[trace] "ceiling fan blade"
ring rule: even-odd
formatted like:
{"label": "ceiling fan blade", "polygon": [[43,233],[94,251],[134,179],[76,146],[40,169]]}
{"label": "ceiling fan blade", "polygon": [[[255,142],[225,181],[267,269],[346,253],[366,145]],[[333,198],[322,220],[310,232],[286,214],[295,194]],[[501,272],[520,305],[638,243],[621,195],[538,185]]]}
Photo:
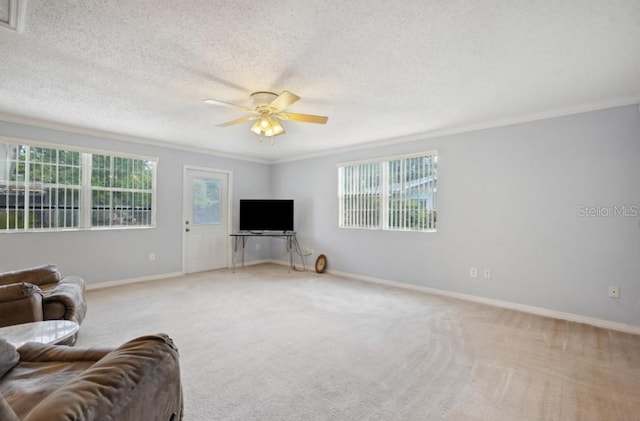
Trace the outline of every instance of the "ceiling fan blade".
{"label": "ceiling fan blade", "polygon": [[208,104],[224,106],[238,108],[247,111],[253,112],[255,110],[252,108],[240,105],[229,103],[223,101],[212,99],[205,99],[203,102]]}
{"label": "ceiling fan blade", "polygon": [[273,100],[269,105],[270,107],[275,108],[276,112],[281,111],[301,99],[300,97],[288,91],[283,91],[280,95]]}
{"label": "ceiling fan blade", "polygon": [[234,120],[224,123],[218,124],[215,126],[220,127],[225,127],[233,125],[250,121],[256,120],[261,117],[257,115],[253,116],[247,116]]}
{"label": "ceiling fan blade", "polygon": [[328,120],[328,117],[324,116],[313,115],[293,113],[278,113],[277,117],[287,120],[300,122],[322,124],[326,124]]}

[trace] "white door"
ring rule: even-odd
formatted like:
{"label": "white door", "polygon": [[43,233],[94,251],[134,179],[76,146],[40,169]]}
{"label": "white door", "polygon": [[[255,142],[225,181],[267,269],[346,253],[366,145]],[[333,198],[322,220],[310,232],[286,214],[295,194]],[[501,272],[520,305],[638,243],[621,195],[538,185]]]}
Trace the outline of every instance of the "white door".
{"label": "white door", "polygon": [[229,240],[228,213],[228,205],[229,177],[228,173],[189,168],[185,168],[184,180],[183,233],[184,254],[183,265],[185,273],[198,272],[228,267]]}

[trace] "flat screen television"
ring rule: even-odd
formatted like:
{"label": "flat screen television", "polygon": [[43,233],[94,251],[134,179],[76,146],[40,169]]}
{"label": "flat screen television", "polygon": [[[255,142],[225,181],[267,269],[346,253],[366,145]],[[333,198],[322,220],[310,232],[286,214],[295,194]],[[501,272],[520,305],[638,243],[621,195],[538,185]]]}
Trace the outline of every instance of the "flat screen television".
{"label": "flat screen television", "polygon": [[239,207],[239,231],[294,231],[294,200],[255,199],[241,199]]}

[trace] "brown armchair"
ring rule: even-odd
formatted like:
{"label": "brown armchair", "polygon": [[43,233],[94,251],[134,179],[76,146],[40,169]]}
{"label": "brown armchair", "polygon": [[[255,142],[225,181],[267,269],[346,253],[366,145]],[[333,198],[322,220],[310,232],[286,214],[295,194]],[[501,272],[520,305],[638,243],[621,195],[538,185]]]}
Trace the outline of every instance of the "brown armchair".
{"label": "brown armchair", "polygon": [[168,420],[179,421],[182,417],[183,400],[180,376],[178,351],[169,337],[163,334],[139,337],[115,349],[72,348],[61,346],[28,343],[16,350],[0,337],[0,419],[9,421],[104,420]]}
{"label": "brown armchair", "polygon": [[62,277],[58,269],[54,264],[15,271],[0,273],[0,327],[29,322],[47,320],[70,320],[80,324],[86,315],[85,284],[82,278],[74,276]]}

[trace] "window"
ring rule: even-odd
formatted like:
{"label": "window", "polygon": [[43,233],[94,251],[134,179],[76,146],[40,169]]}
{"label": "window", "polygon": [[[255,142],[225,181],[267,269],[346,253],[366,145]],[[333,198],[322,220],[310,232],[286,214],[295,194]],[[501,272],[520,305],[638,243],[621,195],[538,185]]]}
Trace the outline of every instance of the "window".
{"label": "window", "polygon": [[436,231],[437,199],[437,152],[426,152],[420,154],[398,157],[389,157],[376,160],[342,164],[338,165],[339,189],[339,226],[343,228],[355,228],[416,231]]}
{"label": "window", "polygon": [[155,160],[132,157],[115,156],[9,142],[0,142],[0,231],[17,231],[79,229],[98,227],[133,226],[154,227],[154,196]]}
{"label": "window", "polygon": [[92,154],[91,159],[91,226],[105,227],[122,225],[137,226],[152,226],[153,181],[154,162],[141,159],[113,156],[98,154]]}

